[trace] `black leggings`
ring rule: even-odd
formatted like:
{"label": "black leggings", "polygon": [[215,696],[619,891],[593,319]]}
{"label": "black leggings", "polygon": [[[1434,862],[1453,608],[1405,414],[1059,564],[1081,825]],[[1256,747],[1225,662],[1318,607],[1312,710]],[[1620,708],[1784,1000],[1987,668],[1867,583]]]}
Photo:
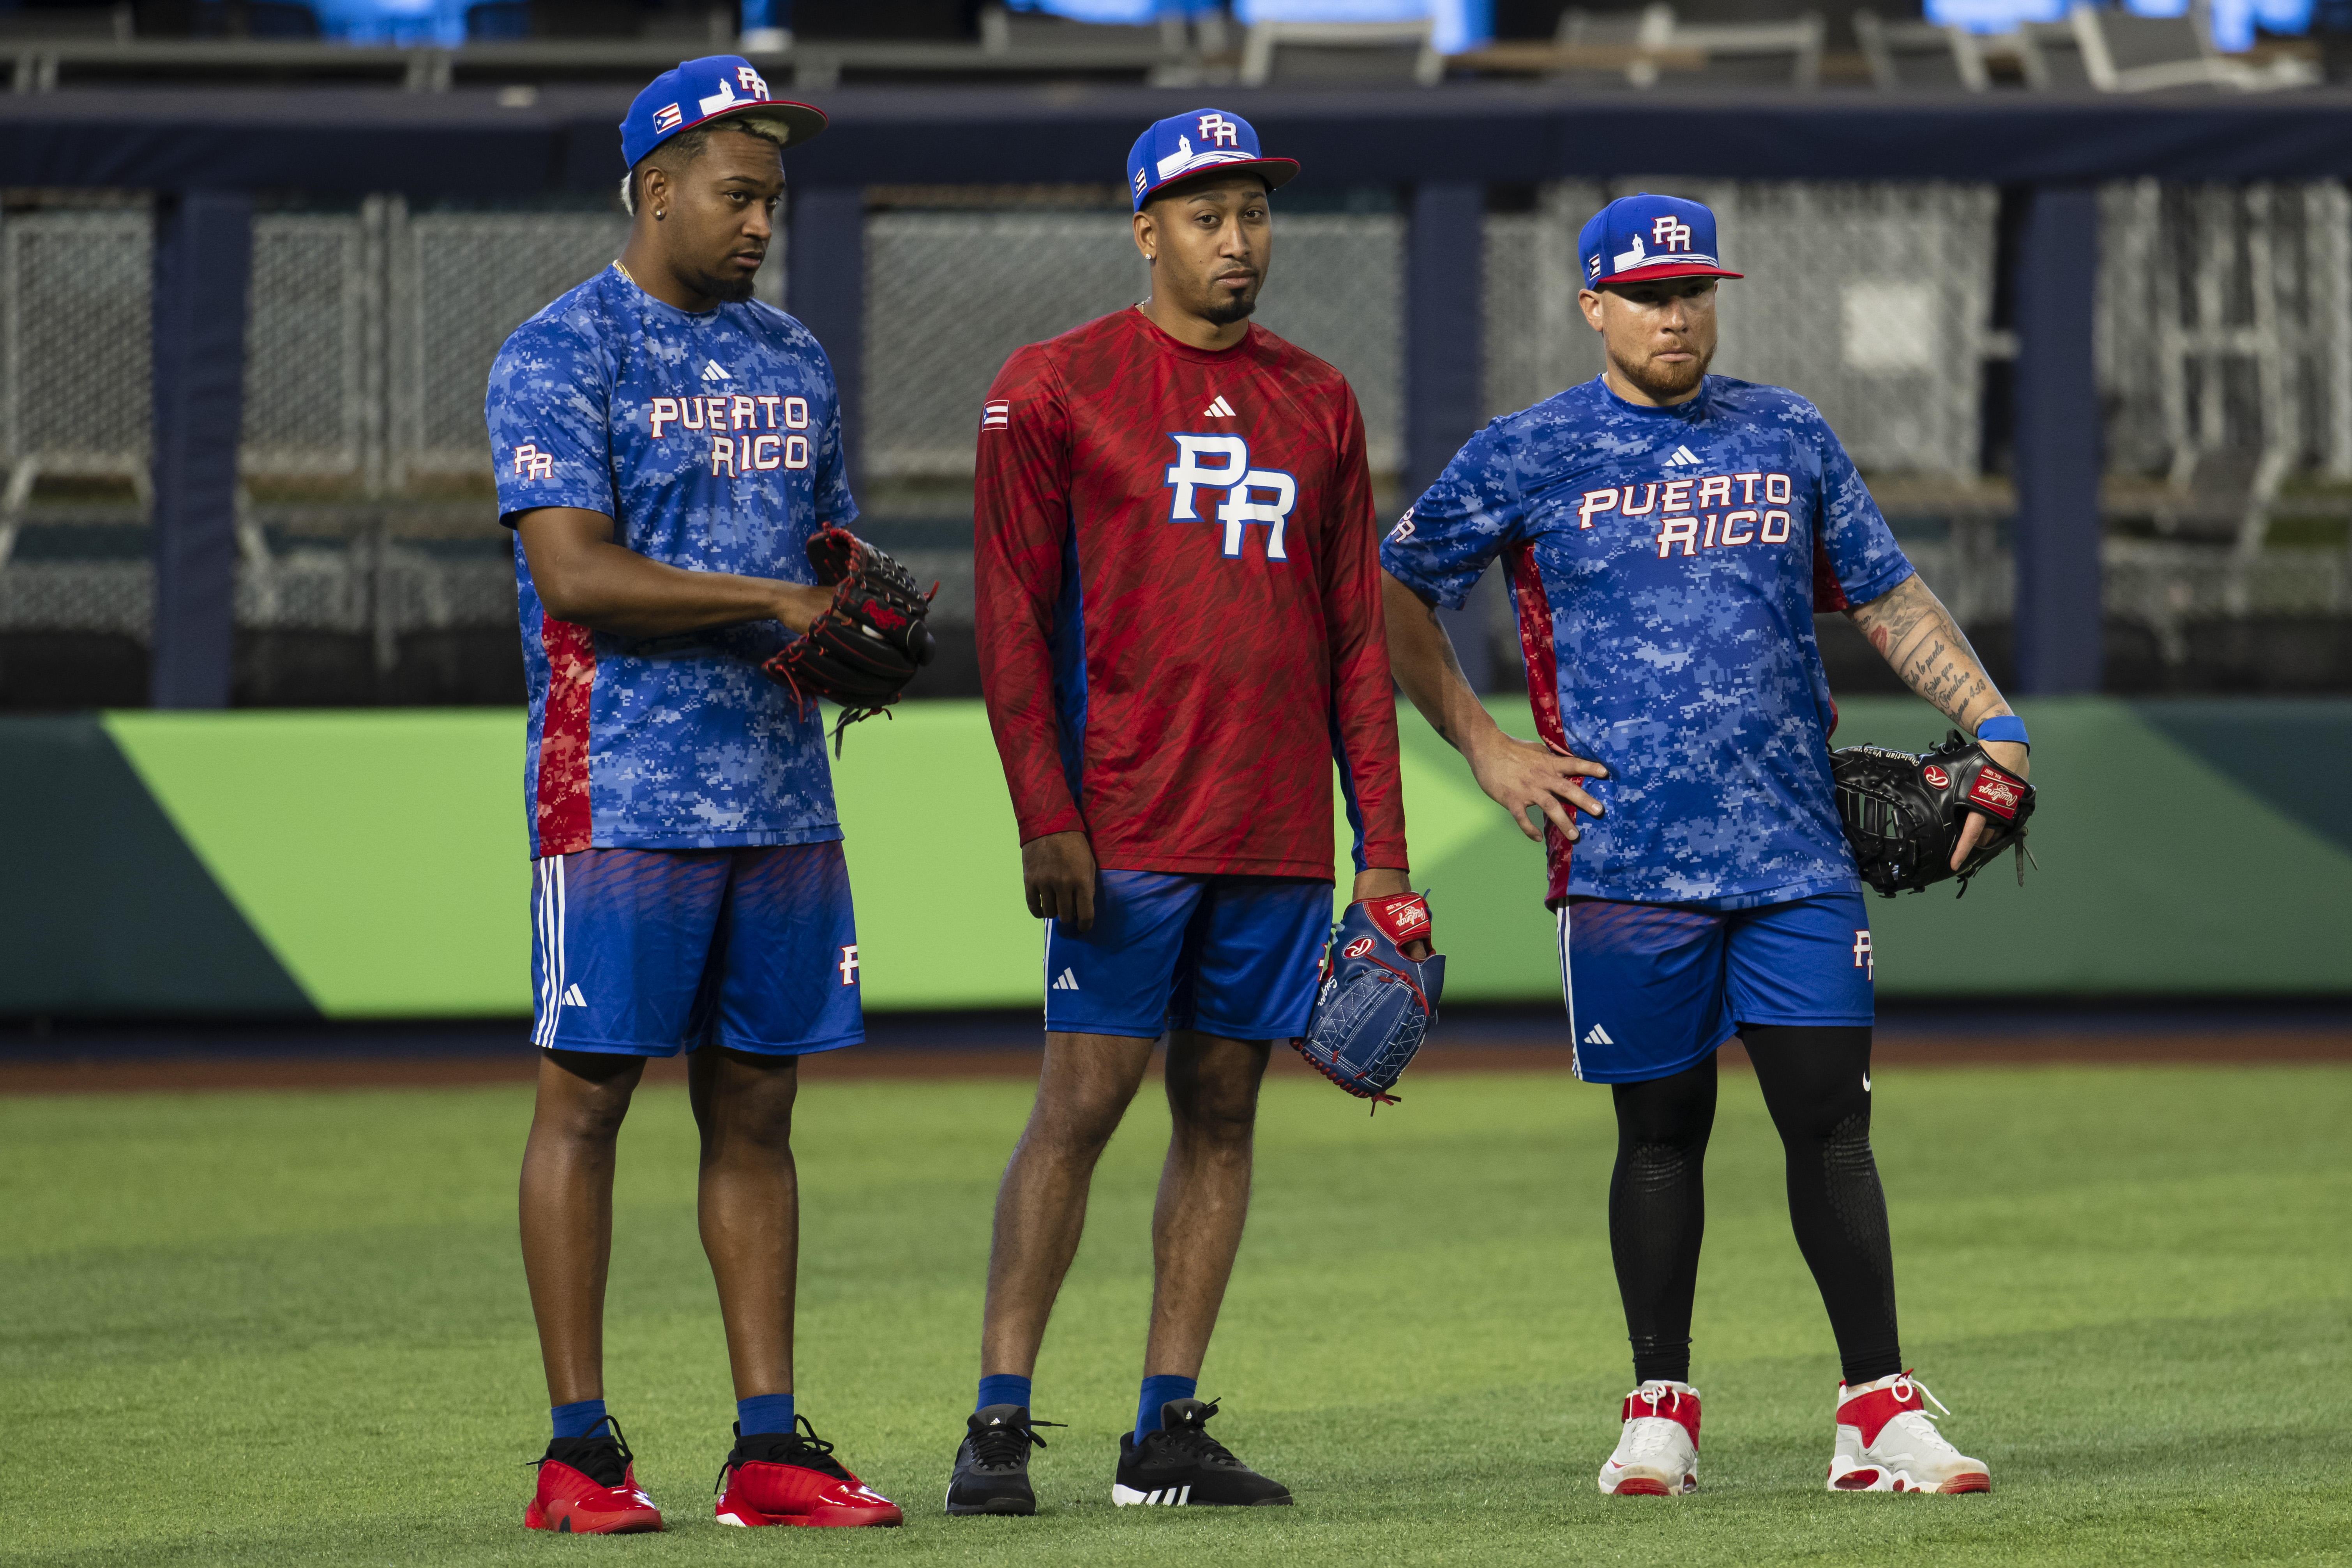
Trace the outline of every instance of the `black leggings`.
{"label": "black leggings", "polygon": [[[1869,1141],[1869,1058],[1872,1030],[1859,1026],[1748,1026],[1740,1029],[1770,1114],[1784,1142],[1788,1197],[1795,1237],[1823,1298],[1849,1384],[1902,1371],[1885,1205]],[[1612,1086],[1621,1138],[1609,1198],[1612,1248],[1633,1352],[1636,1380],[1688,1381],[1690,1321],[1704,1224],[1703,1163],[1717,1106],[1717,1064],[1714,1055],[1667,1079]]]}

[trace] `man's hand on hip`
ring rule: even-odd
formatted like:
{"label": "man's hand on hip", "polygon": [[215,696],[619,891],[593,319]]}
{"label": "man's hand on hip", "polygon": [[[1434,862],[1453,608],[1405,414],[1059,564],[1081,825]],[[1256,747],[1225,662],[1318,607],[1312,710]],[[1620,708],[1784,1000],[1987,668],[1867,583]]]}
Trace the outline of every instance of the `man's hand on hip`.
{"label": "man's hand on hip", "polygon": [[1602,816],[1603,806],[1580,786],[1581,778],[1607,778],[1609,770],[1600,763],[1573,756],[1545,742],[1522,740],[1496,731],[1466,756],[1479,786],[1509,813],[1516,826],[1528,838],[1541,841],[1541,832],[1532,812],[1548,820],[1571,843],[1581,837],[1575,813]]}
{"label": "man's hand on hip", "polygon": [[1086,833],[1074,830],[1043,836],[1022,846],[1024,889],[1030,912],[1036,918],[1057,920],[1079,934],[1090,930],[1094,921],[1097,867]]}

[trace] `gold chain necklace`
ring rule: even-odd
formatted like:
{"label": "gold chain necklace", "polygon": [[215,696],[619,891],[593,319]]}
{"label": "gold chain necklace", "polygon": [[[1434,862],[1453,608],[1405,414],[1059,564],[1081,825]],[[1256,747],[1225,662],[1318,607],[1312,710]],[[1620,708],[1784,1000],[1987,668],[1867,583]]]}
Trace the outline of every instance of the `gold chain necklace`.
{"label": "gold chain necklace", "polygon": [[625,280],[635,286],[642,287],[636,281],[620,259],[616,258],[612,264],[614,268]]}

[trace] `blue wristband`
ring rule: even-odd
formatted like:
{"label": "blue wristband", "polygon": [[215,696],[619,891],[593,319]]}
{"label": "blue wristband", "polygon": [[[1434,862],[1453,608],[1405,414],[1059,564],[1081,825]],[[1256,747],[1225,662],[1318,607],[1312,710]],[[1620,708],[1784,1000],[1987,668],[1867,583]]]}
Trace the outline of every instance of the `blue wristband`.
{"label": "blue wristband", "polygon": [[1977,731],[1977,740],[2016,743],[2030,746],[2030,742],[2025,726],[2021,719],[2013,715],[2002,715],[1990,718],[1981,723]]}

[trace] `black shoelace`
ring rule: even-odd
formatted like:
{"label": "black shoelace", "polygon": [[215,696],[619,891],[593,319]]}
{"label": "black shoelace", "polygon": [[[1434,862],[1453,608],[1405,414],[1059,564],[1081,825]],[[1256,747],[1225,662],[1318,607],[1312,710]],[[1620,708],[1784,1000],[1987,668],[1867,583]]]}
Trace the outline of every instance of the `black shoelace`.
{"label": "black shoelace", "polygon": [[619,1486],[625,1479],[635,1458],[615,1420],[607,1414],[596,1425],[611,1428],[609,1436],[598,1437],[593,1426],[588,1436],[552,1439],[541,1458],[529,1462],[534,1468],[551,1461],[566,1464],[605,1488]]}
{"label": "black shoelace", "polygon": [[713,1490],[723,1491],[729,1472],[741,1463],[777,1463],[815,1470],[845,1481],[853,1479],[844,1467],[831,1458],[835,1445],[818,1436],[805,1415],[796,1415],[795,1431],[781,1434],[742,1434],[738,1427],[736,1445],[723,1464]]}
{"label": "black shoelace", "polygon": [[1245,1468],[1240,1460],[1205,1430],[1204,1422],[1218,1413],[1219,1402],[1211,1401],[1199,1414],[1195,1421],[1173,1430],[1165,1430],[1160,1434],[1164,1443],[1187,1458],[1198,1464]]}
{"label": "black shoelace", "polygon": [[1033,1429],[1036,1426],[1060,1426],[1066,1424],[1034,1421],[1026,1425],[1007,1424],[982,1428],[972,1436],[973,1468],[983,1470],[1011,1470],[1025,1465],[1028,1447],[1047,1447],[1045,1440]]}

